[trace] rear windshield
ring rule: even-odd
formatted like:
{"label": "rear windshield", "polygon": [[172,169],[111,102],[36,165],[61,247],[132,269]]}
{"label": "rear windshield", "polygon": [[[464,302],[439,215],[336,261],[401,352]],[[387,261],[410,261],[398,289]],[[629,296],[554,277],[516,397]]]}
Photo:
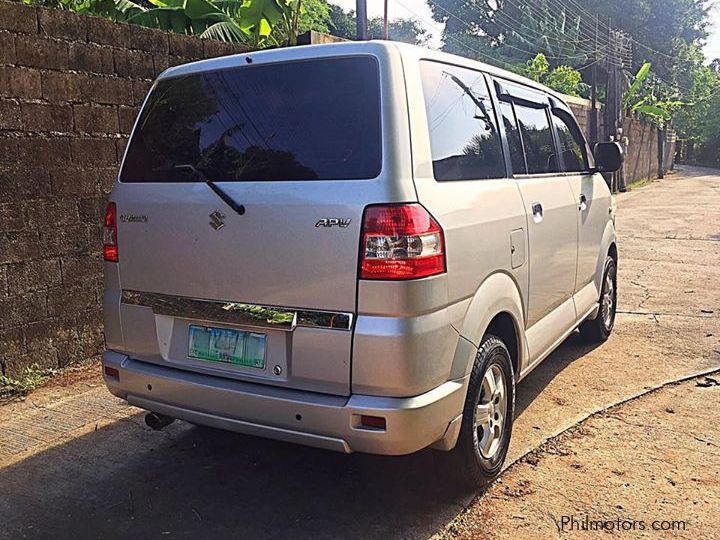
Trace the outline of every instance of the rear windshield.
{"label": "rear windshield", "polygon": [[378,64],[372,57],[343,57],[339,58],[269,64],[187,75],[159,81],[145,105],[130,143],[120,178],[121,182],[188,182],[201,181],[199,170],[211,181],[264,181],[369,179],[378,176],[381,166],[381,131]]}

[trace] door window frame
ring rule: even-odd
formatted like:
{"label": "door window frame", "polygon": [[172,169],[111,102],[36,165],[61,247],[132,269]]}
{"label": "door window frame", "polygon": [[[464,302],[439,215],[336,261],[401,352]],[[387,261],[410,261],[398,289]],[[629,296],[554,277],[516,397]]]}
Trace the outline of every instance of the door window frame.
{"label": "door window frame", "polygon": [[[555,116],[567,125],[574,139],[575,135],[572,133],[574,129],[579,137],[581,142],[586,154],[587,168],[581,171],[561,171],[566,175],[590,175],[594,165],[594,156],[585,137],[572,112],[569,108],[562,107],[554,100],[556,102],[551,104],[550,113],[551,124],[557,148],[560,149],[560,139],[552,117]],[[565,164],[561,153],[558,158],[562,168],[565,169]]]}
{"label": "door window frame", "polygon": [[[498,121],[498,129],[501,135],[506,166],[506,173],[508,178],[522,180],[542,179],[550,177],[562,177],[582,175],[590,175],[594,164],[594,156],[571,110],[549,93],[498,77],[486,74],[491,97]],[[519,125],[515,108],[515,104],[538,109],[544,109],[549,123],[560,170],[565,168],[564,161],[559,153],[560,145],[559,137],[552,118],[554,111],[559,111],[571,119],[581,137],[588,156],[588,170],[571,172],[561,170],[557,172],[514,174],[511,161],[508,136],[501,118],[500,106],[502,102],[511,104],[514,118],[519,131]],[[527,171],[527,155],[525,151],[525,142],[520,132],[520,140]]]}

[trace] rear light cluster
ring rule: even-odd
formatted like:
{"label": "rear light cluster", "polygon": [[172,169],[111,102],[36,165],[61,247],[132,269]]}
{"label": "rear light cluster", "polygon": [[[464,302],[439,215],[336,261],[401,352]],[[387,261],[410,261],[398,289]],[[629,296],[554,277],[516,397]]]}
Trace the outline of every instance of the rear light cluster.
{"label": "rear light cluster", "polygon": [[110,202],[107,207],[104,219],[103,238],[103,256],[106,261],[114,262],[118,262],[117,229],[117,214],[116,205],[114,202]]}
{"label": "rear light cluster", "polygon": [[425,208],[418,204],[404,204],[388,206],[370,206],[365,209],[362,233],[360,279],[383,280],[409,280],[432,276],[446,272],[445,247],[444,237],[442,229]]}

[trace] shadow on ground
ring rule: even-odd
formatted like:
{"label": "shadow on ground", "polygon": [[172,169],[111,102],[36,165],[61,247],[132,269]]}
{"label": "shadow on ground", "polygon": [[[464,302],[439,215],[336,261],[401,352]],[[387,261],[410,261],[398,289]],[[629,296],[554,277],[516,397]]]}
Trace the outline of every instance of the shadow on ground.
{"label": "shadow on ground", "polygon": [[[256,538],[417,538],[430,536],[458,514],[474,494],[449,490],[435,474],[430,451],[399,458],[340,454],[202,428],[177,422],[162,432],[151,432],[145,427],[139,414],[28,458],[0,472],[0,515],[4,516],[0,535],[61,538],[192,538],[241,537]],[[521,415],[551,379],[589,350],[574,336],[518,387],[517,414]]]}

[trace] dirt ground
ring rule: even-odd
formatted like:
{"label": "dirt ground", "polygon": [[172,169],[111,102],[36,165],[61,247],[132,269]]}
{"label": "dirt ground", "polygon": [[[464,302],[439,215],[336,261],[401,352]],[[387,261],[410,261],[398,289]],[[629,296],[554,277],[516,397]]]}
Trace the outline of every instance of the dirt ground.
{"label": "dirt ground", "polygon": [[720,378],[703,378],[668,387],[595,416],[551,441],[506,471],[502,478],[445,529],[437,538],[531,539],[572,538],[602,533],[643,538],[665,534],[688,539],[720,539]]}
{"label": "dirt ground", "polygon": [[[400,458],[337,454],[176,423],[161,432],[151,432],[142,424],[142,413],[107,394],[96,367],[78,371],[20,400],[0,406],[0,538],[220,538],[225,537],[302,538],[586,538],[603,533],[627,537],[720,538],[720,389],[715,371],[720,363],[720,172],[687,168],[678,174],[619,197],[620,274],[620,311],[614,336],[604,346],[592,349],[573,336],[518,387],[517,416],[507,471],[486,493],[457,493],[436,477],[428,451]],[[602,526],[603,532],[585,532],[577,529]],[[656,532],[654,525],[675,529]]]}

